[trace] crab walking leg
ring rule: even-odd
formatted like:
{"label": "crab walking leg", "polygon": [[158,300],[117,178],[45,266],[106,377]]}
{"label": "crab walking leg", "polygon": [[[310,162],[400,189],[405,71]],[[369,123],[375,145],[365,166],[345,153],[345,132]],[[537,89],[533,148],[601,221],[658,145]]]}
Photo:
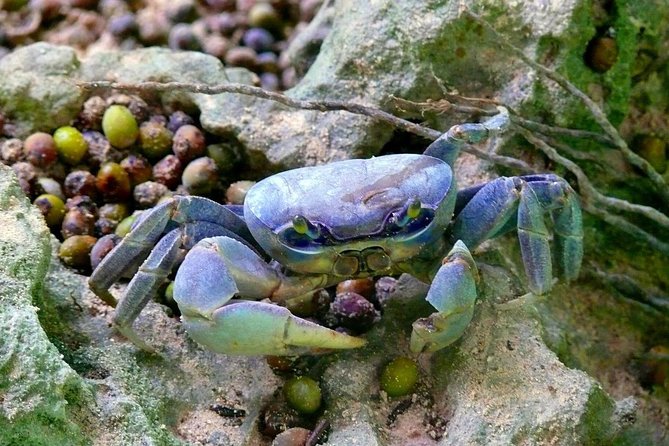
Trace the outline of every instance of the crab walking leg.
{"label": "crab walking leg", "polygon": [[266,298],[281,300],[289,296],[297,296],[327,286],[328,275],[313,275],[288,277],[273,268],[246,245],[228,237],[215,237],[200,241],[187,255],[177,273],[174,290],[174,297],[182,313],[182,320],[191,337],[196,341],[212,351],[229,354],[245,354],[292,355],[308,353],[319,353],[332,349],[356,348],[365,344],[364,340],[337,332],[294,316],[285,308],[272,303],[230,300],[234,297],[256,300]]}
{"label": "crab walking leg", "polygon": [[197,221],[205,221],[222,226],[229,230],[231,236],[239,238],[251,243],[255,243],[243,220],[235,211],[206,198],[190,196],[178,196],[161,204],[143,214],[130,232],[112,252],[107,255],[93,273],[89,280],[89,284],[94,293],[111,306],[116,306],[116,300],[108,290],[112,284],[129,272],[145,259],[153,247],[171,225]]}
{"label": "crab walking leg", "polygon": [[528,182],[518,177],[507,178],[503,177],[492,181],[480,189],[471,199],[453,221],[452,240],[462,240],[467,246],[474,247],[483,241],[502,234],[510,230],[514,223],[517,228],[523,262],[531,290],[537,294],[543,294],[550,290],[552,283],[552,262],[549,242],[550,236],[544,220],[545,208]]}
{"label": "crab walking leg", "polygon": [[473,317],[474,307],[477,295],[476,286],[478,279],[478,271],[472,256],[463,242],[457,241],[452,249],[443,261],[431,285],[426,300],[439,311],[425,318],[414,321],[410,344],[411,350],[415,352],[436,351],[449,345],[459,339]]}
{"label": "crab walking leg", "polygon": [[216,224],[201,222],[188,223],[167,233],[158,243],[140,267],[130,282],[116,309],[113,320],[115,328],[128,339],[140,348],[151,351],[152,349],[143,341],[139,337],[132,328],[134,321],[148,302],[157,292],[174,268],[178,261],[180,248],[190,249],[197,242],[205,238],[230,233],[227,229]]}
{"label": "crab walking leg", "polygon": [[499,113],[493,116],[482,123],[467,123],[452,126],[449,130],[429,145],[424,154],[438,158],[453,166],[461,148],[465,145],[479,143],[489,138],[506,130],[510,125],[510,120],[508,111],[503,107],[498,107]]}
{"label": "crab walking leg", "polygon": [[[538,174],[518,177],[516,179],[498,179],[493,182],[506,182],[513,180],[516,185],[526,183],[535,194],[542,208],[544,213],[550,212],[554,223],[553,227],[555,251],[553,256],[559,268],[560,275],[570,281],[578,277],[583,255],[583,234],[581,210],[577,195],[568,183],[559,176],[552,174]],[[497,236],[516,229],[518,222],[513,213],[505,222],[492,224],[493,229],[487,234],[478,234],[469,233],[473,238],[467,241],[478,243],[486,238]],[[492,182],[461,190],[458,194],[455,210],[456,221],[462,211],[484,187],[491,187]],[[477,198],[482,206],[490,206],[491,195],[486,192]],[[471,208],[468,212],[475,216],[475,211]],[[508,216],[500,214],[500,219],[504,220]],[[460,227],[459,231],[464,231],[464,227]],[[454,239],[461,235],[456,233]]]}

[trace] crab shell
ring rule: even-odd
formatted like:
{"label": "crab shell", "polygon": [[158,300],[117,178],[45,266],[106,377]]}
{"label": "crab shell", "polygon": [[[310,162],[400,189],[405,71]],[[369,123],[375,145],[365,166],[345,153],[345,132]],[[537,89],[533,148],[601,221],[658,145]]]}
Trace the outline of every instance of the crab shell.
{"label": "crab shell", "polygon": [[[451,220],[455,203],[456,187],[450,166],[441,160],[430,156],[413,154],[399,154],[367,159],[348,160],[320,166],[300,168],[277,174],[261,181],[250,189],[245,199],[244,218],[253,237],[269,255],[291,270],[301,273],[327,274],[337,276],[369,276],[395,271],[398,263],[417,256],[424,246],[439,242]],[[394,213],[400,212],[407,203],[417,198],[421,204],[421,212],[431,215],[423,224],[408,231],[388,231],[389,217]],[[328,233],[327,243],[322,240],[308,240],[298,245],[291,243],[285,235],[294,232],[292,221],[297,214]]]}

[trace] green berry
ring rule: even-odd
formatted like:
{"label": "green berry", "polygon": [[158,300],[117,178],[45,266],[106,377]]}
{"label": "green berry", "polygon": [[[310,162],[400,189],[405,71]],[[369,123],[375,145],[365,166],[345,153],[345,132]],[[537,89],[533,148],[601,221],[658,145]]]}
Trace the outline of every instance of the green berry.
{"label": "green berry", "polygon": [[97,240],[95,237],[88,235],[75,235],[64,240],[59,249],[59,257],[67,266],[86,269],[90,267],[90,253]]}
{"label": "green berry", "polygon": [[113,232],[120,237],[125,237],[128,233],[132,227],[132,225],[137,219],[138,214],[132,214],[132,215],[123,219],[116,227],[116,231]]}
{"label": "green berry", "polygon": [[76,128],[69,126],[65,126],[57,129],[54,134],[53,137],[58,153],[61,159],[68,164],[73,165],[78,164],[83,158],[87,152],[88,148],[88,144],[82,134]]}
{"label": "green berry", "polygon": [[115,222],[119,222],[128,216],[129,212],[128,207],[125,203],[108,203],[103,205],[99,209],[98,214],[99,218],[108,219]]}
{"label": "green berry", "polygon": [[172,147],[172,142],[173,134],[162,124],[157,122],[149,121],[143,123],[139,129],[139,145],[144,155],[150,159],[159,159],[171,153]]}
{"label": "green berry", "polygon": [[310,378],[305,376],[296,376],[287,381],[283,389],[284,395],[289,406],[303,414],[310,414],[315,412],[320,408],[321,402],[321,390],[317,382]]}
{"label": "green berry", "polygon": [[65,214],[65,205],[62,199],[52,194],[42,194],[35,199],[34,203],[40,210],[44,216],[47,225],[52,227],[60,225]]}
{"label": "green berry", "polygon": [[381,374],[380,381],[381,389],[385,391],[389,396],[394,397],[403,396],[412,392],[418,380],[419,373],[417,364],[411,359],[404,357],[398,357],[385,366]]}
{"label": "green berry", "polygon": [[122,105],[111,105],[104,113],[102,121],[102,129],[109,142],[115,147],[123,149],[128,147],[135,143],[139,133],[139,130],[136,119],[127,107]]}

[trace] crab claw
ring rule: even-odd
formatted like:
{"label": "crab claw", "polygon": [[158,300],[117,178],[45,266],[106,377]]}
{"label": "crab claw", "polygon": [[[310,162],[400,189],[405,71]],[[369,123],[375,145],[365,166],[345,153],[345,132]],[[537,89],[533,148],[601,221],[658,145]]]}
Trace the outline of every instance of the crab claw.
{"label": "crab claw", "polygon": [[186,256],[175,278],[174,298],[181,309],[184,326],[193,339],[207,348],[218,353],[246,355],[293,355],[322,353],[335,349],[357,348],[365,344],[365,340],[331,330],[293,315],[284,307],[271,303],[234,299],[238,297],[245,299],[259,299],[275,297],[281,293],[299,295],[322,287],[324,277],[318,275],[297,277],[286,277],[268,264],[246,245],[228,237],[214,237],[199,242]]}
{"label": "crab claw", "polygon": [[476,285],[478,278],[478,271],[472,257],[465,244],[458,240],[444,260],[431,285],[426,300],[439,311],[425,318],[414,321],[410,344],[411,350],[415,352],[433,352],[448,346],[460,338],[473,317],[475,300],[477,296]]}
{"label": "crab claw", "polygon": [[228,354],[251,355],[294,355],[324,353],[334,349],[347,349],[361,347],[366,343],[363,339],[340,333],[292,315],[285,307],[268,303],[249,301],[244,301],[228,305],[213,312],[210,319],[184,314],[183,322],[190,336],[198,343],[213,351]]}

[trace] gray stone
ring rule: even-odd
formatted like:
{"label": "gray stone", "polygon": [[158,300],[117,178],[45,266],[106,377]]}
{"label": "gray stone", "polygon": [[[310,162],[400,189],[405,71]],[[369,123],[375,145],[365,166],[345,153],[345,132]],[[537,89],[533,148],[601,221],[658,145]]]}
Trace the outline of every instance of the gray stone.
{"label": "gray stone", "polygon": [[43,43],[38,43],[13,52],[4,57],[0,66],[0,110],[16,123],[15,137],[24,137],[35,131],[51,131],[60,126],[69,124],[79,111],[85,99],[83,92],[71,82],[78,77],[80,62],[72,48],[55,46]]}

